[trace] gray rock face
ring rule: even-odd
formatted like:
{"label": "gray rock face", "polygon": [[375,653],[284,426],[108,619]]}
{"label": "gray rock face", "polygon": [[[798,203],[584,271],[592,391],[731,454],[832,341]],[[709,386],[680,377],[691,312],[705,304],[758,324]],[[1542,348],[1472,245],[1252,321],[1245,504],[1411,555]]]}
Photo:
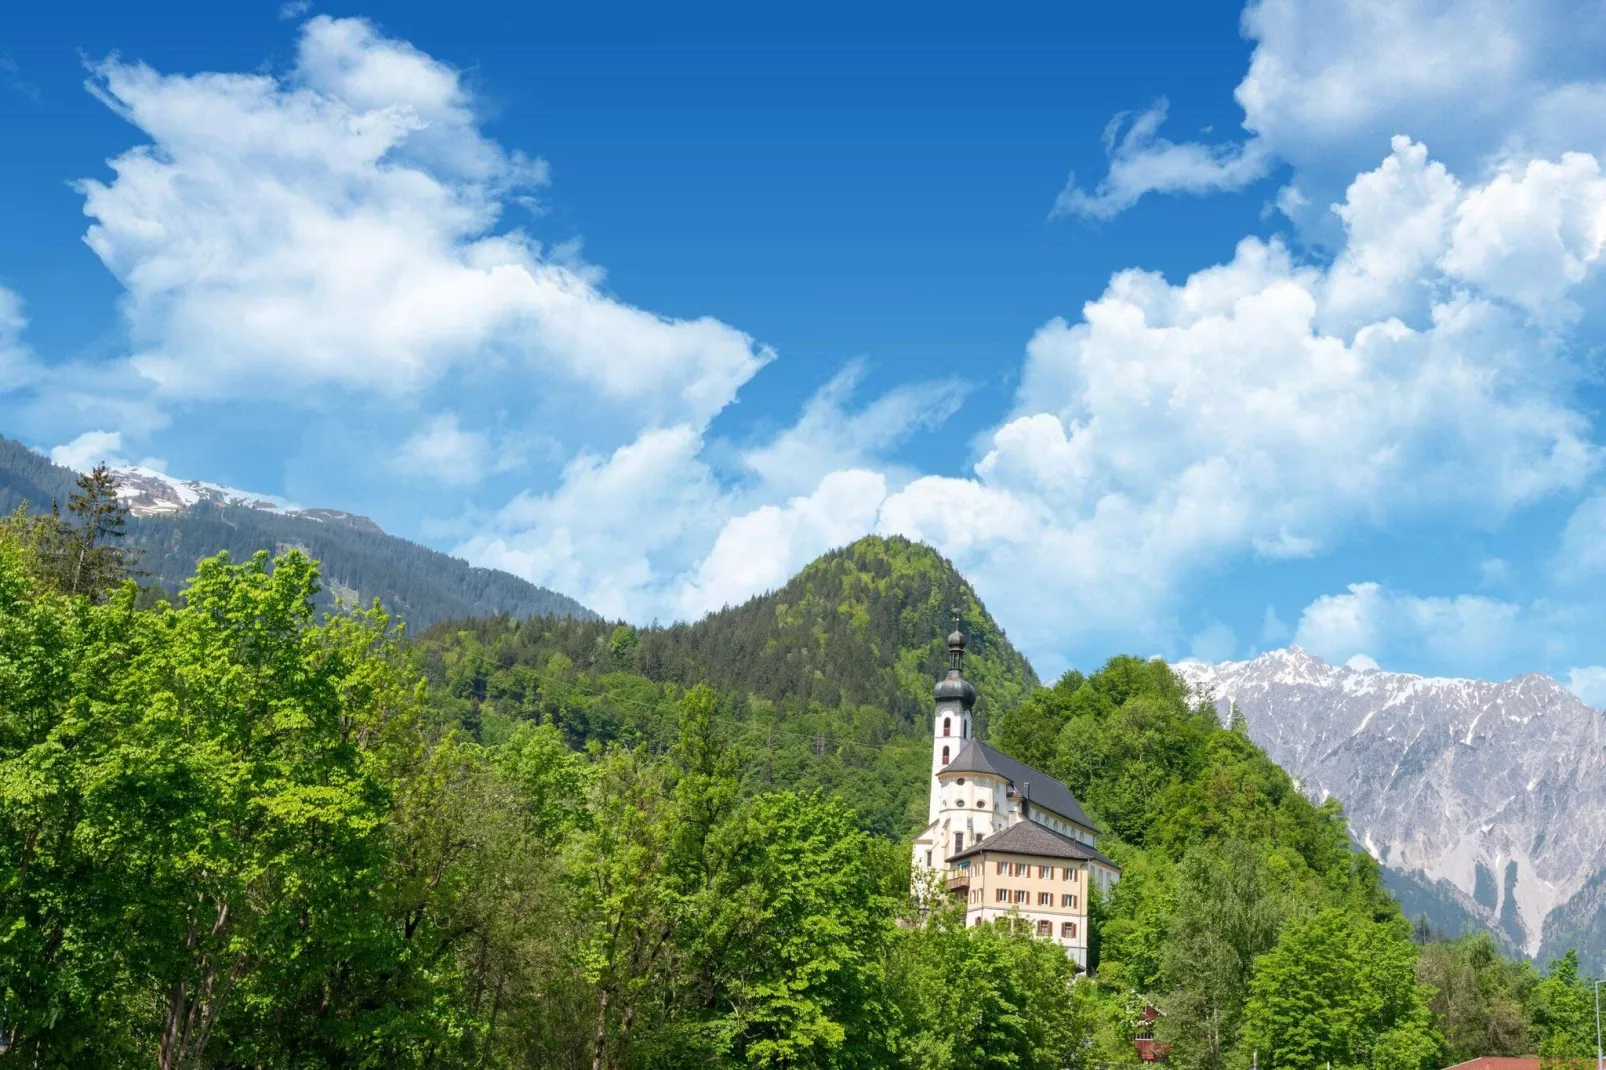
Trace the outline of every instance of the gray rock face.
{"label": "gray rock face", "polygon": [[[1474,902],[1486,925],[1503,931],[1529,955],[1540,956],[1546,920],[1559,911],[1571,932],[1600,934],[1601,927],[1572,916],[1599,894],[1596,877],[1606,871],[1606,712],[1590,708],[1549,676],[1531,673],[1503,682],[1434,678],[1332,666],[1296,647],[1241,662],[1178,664],[1177,669],[1198,692],[1212,696],[1225,716],[1234,702],[1243,713],[1252,737],[1317,800],[1335,796],[1344,803],[1354,837],[1386,867],[1451,884]],[[1588,960],[1600,960],[1606,948],[1579,947]],[[1572,910],[1561,909],[1580,892],[1586,893]]]}

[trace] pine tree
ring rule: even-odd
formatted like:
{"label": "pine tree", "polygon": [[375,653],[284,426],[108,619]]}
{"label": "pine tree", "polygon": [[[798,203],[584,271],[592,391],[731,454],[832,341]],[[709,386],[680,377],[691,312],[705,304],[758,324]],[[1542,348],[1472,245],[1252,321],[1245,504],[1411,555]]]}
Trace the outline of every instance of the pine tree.
{"label": "pine tree", "polygon": [[68,498],[68,510],[79,522],[64,531],[63,556],[60,567],[60,586],[67,594],[88,594],[99,600],[129,577],[139,555],[138,550],[125,544],[128,507],[118,496],[118,480],[108,467],[103,464],[77,478],[77,490]]}

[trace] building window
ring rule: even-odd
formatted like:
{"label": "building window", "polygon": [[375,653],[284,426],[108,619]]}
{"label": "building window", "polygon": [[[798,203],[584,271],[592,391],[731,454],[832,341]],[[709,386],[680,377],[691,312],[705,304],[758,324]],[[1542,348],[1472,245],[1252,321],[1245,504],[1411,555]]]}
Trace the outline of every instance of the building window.
{"label": "building window", "polygon": [[954,833],[954,853],[957,854],[963,849],[964,839],[964,833]]}
{"label": "building window", "polygon": [[1046,920],[1039,920],[1036,924],[1036,931],[1038,936],[1047,936],[1051,935],[1051,923]]}
{"label": "building window", "polygon": [[1061,925],[1061,937],[1065,939],[1071,939],[1075,937],[1076,933],[1076,927],[1074,922],[1063,922]]}
{"label": "building window", "polygon": [[962,734],[962,738],[968,737],[968,722],[963,720],[961,724]]}
{"label": "building window", "polygon": [[1038,906],[1052,906],[1052,894],[1045,892],[1038,892]]}
{"label": "building window", "polygon": [[1024,890],[1016,890],[1014,896],[1014,902],[1021,904],[1026,904],[1028,901],[1028,892]]}
{"label": "building window", "polygon": [[1038,876],[1044,879],[1050,878],[1052,874],[1052,867],[1044,865],[1038,867],[1039,871]]}
{"label": "building window", "polygon": [[1061,894],[1061,908],[1074,908],[1075,904],[1075,897],[1070,894]]}
{"label": "building window", "polygon": [[997,863],[997,875],[1006,875],[1007,871],[1007,864],[1001,861]]}
{"label": "building window", "polygon": [[1063,872],[1063,880],[1068,881],[1072,880],[1072,869],[1069,867],[1064,867]]}
{"label": "building window", "polygon": [[1001,902],[1009,902],[1010,893],[1008,889],[1000,888],[996,892],[996,901]]}
{"label": "building window", "polygon": [[943,765],[948,765],[950,758],[950,752],[949,747],[945,745],[942,750],[941,761]]}
{"label": "building window", "polygon": [[943,724],[943,736],[947,737],[951,735],[951,718],[945,718]]}
{"label": "building window", "polygon": [[986,803],[985,798],[978,798],[976,805],[978,808],[985,807]]}
{"label": "building window", "polygon": [[932,867],[933,852],[931,850],[927,850],[925,854],[925,861],[928,868]]}

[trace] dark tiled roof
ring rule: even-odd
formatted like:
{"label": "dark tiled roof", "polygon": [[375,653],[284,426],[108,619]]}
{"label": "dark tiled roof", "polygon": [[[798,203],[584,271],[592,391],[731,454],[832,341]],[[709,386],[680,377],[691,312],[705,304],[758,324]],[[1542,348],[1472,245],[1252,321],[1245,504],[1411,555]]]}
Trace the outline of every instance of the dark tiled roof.
{"label": "dark tiled roof", "polygon": [[991,773],[1008,779],[1017,792],[1026,791],[1028,803],[1037,803],[1096,832],[1097,828],[1065,785],[1047,774],[1028,766],[977,740],[970,740],[953,760],[939,771],[939,775],[957,772]]}
{"label": "dark tiled roof", "polygon": [[1096,849],[1029,820],[1022,820],[984,839],[975,845],[948,858],[949,862],[977,855],[989,851],[1044,857],[1099,861],[1114,867],[1114,863]]}

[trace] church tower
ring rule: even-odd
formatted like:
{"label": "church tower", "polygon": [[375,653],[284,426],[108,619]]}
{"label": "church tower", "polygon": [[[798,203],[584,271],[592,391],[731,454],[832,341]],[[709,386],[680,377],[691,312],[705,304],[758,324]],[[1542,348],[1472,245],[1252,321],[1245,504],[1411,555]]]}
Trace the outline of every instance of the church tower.
{"label": "church tower", "polygon": [[959,753],[970,740],[973,734],[972,711],[977,695],[975,687],[962,677],[962,663],[966,642],[965,636],[958,630],[959,617],[956,611],[954,618],[954,629],[947,640],[949,666],[945,677],[937,683],[934,692],[935,704],[932,768],[928,821],[935,821],[941,808],[939,774]]}

